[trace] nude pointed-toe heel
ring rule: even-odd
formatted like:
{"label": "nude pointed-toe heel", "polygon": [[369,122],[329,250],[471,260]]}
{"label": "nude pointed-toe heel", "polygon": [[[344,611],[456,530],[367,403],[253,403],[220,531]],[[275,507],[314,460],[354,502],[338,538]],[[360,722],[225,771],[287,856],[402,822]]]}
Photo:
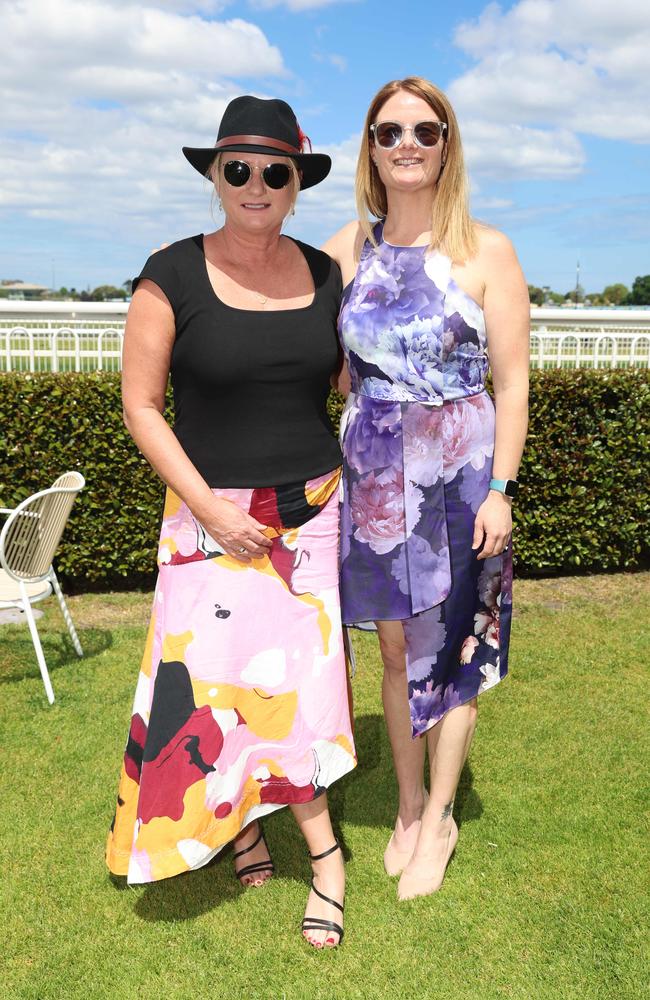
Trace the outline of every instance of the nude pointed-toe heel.
{"label": "nude pointed-toe heel", "polygon": [[413,851],[401,851],[396,848],[394,844],[394,837],[392,833],[384,853],[384,866],[388,875],[392,877],[400,875],[409,862],[412,856]]}
{"label": "nude pointed-toe heel", "polygon": [[[384,853],[384,866],[388,875],[392,877],[400,875],[411,859],[413,851],[401,851],[397,849],[394,843],[394,833],[392,833]],[[425,788],[423,811],[426,809],[429,797],[427,790]]]}
{"label": "nude pointed-toe heel", "polygon": [[397,893],[398,897],[401,901],[432,894],[440,889],[444,880],[446,869],[457,844],[458,836],[458,829],[454,820],[450,833],[446,861],[441,873],[431,877],[419,875],[403,870],[399,881]]}

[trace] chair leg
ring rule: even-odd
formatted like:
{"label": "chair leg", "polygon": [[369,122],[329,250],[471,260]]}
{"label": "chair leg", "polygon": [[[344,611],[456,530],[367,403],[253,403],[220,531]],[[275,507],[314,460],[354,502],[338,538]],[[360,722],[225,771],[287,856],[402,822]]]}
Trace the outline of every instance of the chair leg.
{"label": "chair leg", "polygon": [[23,584],[21,582],[20,586],[23,609],[27,618],[32,640],[36,654],[48,701],[51,705],[54,702],[55,698],[38,632],[33,614],[31,603]]}
{"label": "chair leg", "polygon": [[79,657],[83,657],[83,650],[70,614],[57,578],[52,569],[50,577],[54,590],[58,599],[62,614],[74,646],[76,652]]}

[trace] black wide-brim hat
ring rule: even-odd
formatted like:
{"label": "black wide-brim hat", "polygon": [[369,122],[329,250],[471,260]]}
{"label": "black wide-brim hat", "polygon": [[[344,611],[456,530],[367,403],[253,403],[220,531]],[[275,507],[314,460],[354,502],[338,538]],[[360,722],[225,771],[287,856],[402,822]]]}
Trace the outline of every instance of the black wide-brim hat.
{"label": "black wide-brim hat", "polygon": [[203,176],[207,176],[209,169],[217,154],[231,152],[246,152],[289,157],[294,160],[301,174],[301,189],[309,188],[321,182],[329,174],[331,167],[331,158],[325,154],[303,152],[305,141],[311,144],[300,128],[293,110],[286,102],[276,99],[263,100],[252,96],[241,96],[231,101],[224,112],[215,145],[208,148],[182,147],[183,153],[192,166]]}

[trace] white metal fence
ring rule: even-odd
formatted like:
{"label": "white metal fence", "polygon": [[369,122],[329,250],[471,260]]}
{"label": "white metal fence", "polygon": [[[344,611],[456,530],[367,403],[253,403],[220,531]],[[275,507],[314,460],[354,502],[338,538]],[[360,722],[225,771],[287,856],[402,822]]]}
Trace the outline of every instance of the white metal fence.
{"label": "white metal fence", "polygon": [[[68,316],[44,315],[45,309],[22,310],[19,318],[15,315],[0,316],[0,372],[120,371],[125,318],[121,308],[104,308],[105,318],[97,308],[82,318]],[[650,311],[630,311],[539,309],[531,313],[531,368],[650,368]]]}
{"label": "white metal fence", "polygon": [[124,328],[99,326],[91,330],[84,321],[74,325],[70,323],[56,328],[29,328],[25,326],[0,327],[0,372],[59,372],[120,371]]}
{"label": "white metal fence", "polygon": [[531,367],[537,369],[562,368],[648,368],[650,364],[650,333],[626,333],[618,331],[607,333],[597,333],[581,331],[565,332],[542,330],[531,330],[530,344],[531,358]]}

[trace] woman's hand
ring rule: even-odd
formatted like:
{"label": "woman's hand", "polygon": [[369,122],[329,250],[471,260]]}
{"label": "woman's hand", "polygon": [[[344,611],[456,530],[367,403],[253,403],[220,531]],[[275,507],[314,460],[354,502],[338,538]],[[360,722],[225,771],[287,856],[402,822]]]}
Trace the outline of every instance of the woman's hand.
{"label": "woman's hand", "polygon": [[512,523],[511,500],[504,495],[494,490],[490,490],[486,499],[480,507],[476,515],[472,550],[483,548],[476,558],[480,560],[502,553],[510,541],[512,530]]}
{"label": "woman's hand", "polygon": [[198,519],[209,535],[233,558],[244,563],[249,563],[252,558],[259,558],[269,553],[273,542],[261,533],[267,526],[262,524],[245,512],[236,504],[224,498],[216,497],[207,514]]}

